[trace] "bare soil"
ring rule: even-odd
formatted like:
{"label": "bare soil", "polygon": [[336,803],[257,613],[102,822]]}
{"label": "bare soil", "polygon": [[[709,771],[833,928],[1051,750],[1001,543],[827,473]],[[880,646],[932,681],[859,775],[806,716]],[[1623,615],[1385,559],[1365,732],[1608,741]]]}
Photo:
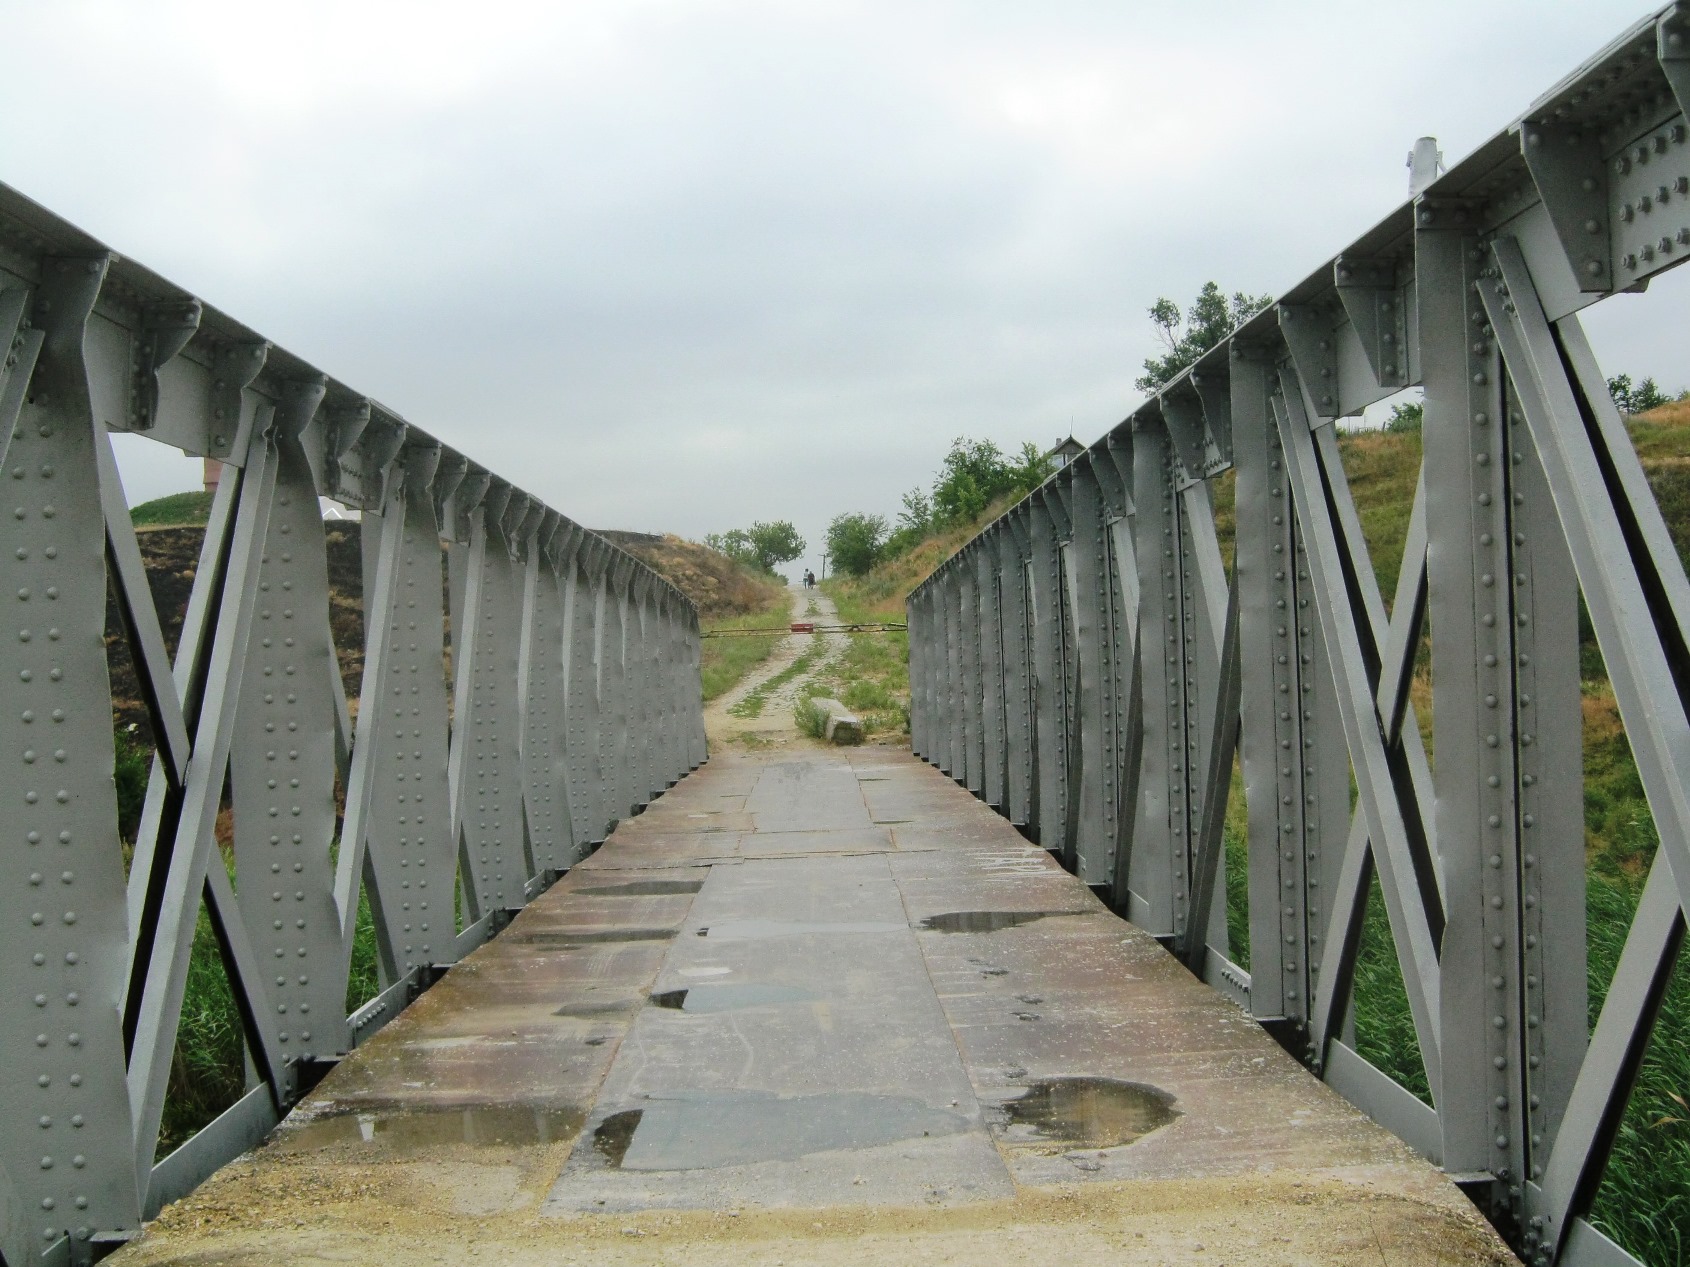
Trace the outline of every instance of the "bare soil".
{"label": "bare soil", "polygon": [[[762,663],[755,667],[739,684],[705,706],[706,735],[712,750],[731,743],[756,748],[815,742],[798,732],[793,713],[806,679],[842,657],[847,645],[847,634],[789,634]],[[808,621],[823,625],[840,622],[835,603],[818,589],[807,590],[795,585],[789,587],[792,622]],[[806,654],[812,657],[805,671],[767,692],[760,713],[755,717],[736,716],[732,710],[766,683],[781,674]]]}
{"label": "bare soil", "polygon": [[380,1263],[387,1267],[483,1261],[517,1267],[592,1265],[717,1267],[941,1263],[964,1264],[1232,1264],[1236,1267],[1497,1264],[1515,1263],[1472,1208],[1429,1183],[1425,1194],[1403,1194],[1397,1175],[1379,1184],[1273,1174],[1223,1179],[1081,1184],[1021,1190],[1014,1200],[935,1208],[748,1209],[740,1211],[661,1211],[544,1219],[534,1213],[566,1160],[568,1144],[521,1150],[451,1148],[389,1164],[336,1164],[321,1155],[234,1163],[188,1199],[167,1209],[142,1240],[113,1260],[114,1266]]}

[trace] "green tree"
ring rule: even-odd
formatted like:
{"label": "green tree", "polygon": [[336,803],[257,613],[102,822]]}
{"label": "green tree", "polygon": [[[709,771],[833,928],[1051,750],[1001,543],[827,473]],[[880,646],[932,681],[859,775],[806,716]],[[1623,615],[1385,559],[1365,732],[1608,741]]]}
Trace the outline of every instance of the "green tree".
{"label": "green tree", "polygon": [[887,522],[882,516],[859,513],[845,513],[834,518],[827,530],[827,548],[836,570],[854,576],[863,576],[879,561],[887,529]]}
{"label": "green tree", "polygon": [[924,536],[932,527],[933,514],[932,503],[926,492],[917,487],[904,494],[902,501],[903,508],[897,519],[897,528],[899,532],[905,531]]}
{"label": "green tree", "polygon": [[748,533],[742,529],[734,529],[722,534],[706,534],[705,545],[709,548],[747,566],[754,567],[758,566]]}
{"label": "green tree", "polygon": [[793,560],[803,553],[806,543],[789,521],[782,520],[770,523],[756,522],[748,529],[734,529],[722,534],[706,534],[705,546],[744,564],[772,574],[779,564]]}
{"label": "green tree", "polygon": [[943,526],[970,521],[978,517],[993,500],[1011,490],[1015,476],[1000,449],[991,441],[957,437],[947,454],[931,495],[935,522]]}
{"label": "green tree", "polygon": [[1634,386],[1630,376],[1622,374],[1608,380],[1608,386],[1615,405],[1622,414],[1629,416],[1643,413],[1669,402],[1670,398],[1660,391],[1652,378],[1646,378]]}
{"label": "green tree", "polygon": [[780,520],[769,523],[755,522],[747,532],[758,566],[771,574],[779,564],[798,558],[805,551],[806,543],[789,521]]}
{"label": "green tree", "polygon": [[897,557],[927,538],[934,529],[932,503],[926,491],[918,487],[906,493],[902,500],[903,508],[898,515],[895,526],[881,546],[881,557],[885,559]]}
{"label": "green tree", "polygon": [[1052,475],[1056,469],[1055,460],[1031,441],[1022,444],[1019,460],[1011,466],[1015,488],[1024,496],[1030,493]]}
{"label": "green tree", "polygon": [[1245,321],[1273,303],[1272,295],[1254,296],[1236,291],[1229,300],[1214,281],[1205,283],[1182,319],[1179,307],[1170,299],[1160,296],[1147,312],[1166,350],[1162,356],[1147,358],[1144,363],[1145,373],[1134,382],[1140,391],[1155,391],[1194,363]]}

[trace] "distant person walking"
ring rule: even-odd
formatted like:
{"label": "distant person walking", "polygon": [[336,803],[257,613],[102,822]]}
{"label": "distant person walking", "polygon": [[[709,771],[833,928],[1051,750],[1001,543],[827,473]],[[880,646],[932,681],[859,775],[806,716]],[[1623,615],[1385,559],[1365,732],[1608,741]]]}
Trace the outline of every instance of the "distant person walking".
{"label": "distant person walking", "polygon": [[816,581],[814,573],[807,568],[803,575],[803,584],[805,589],[811,589],[815,587]]}

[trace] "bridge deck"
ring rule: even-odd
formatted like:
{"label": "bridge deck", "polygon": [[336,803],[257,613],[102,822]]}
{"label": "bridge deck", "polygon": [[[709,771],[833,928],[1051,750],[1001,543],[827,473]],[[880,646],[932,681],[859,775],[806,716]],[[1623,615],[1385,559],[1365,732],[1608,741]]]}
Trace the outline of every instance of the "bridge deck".
{"label": "bridge deck", "polygon": [[1258,1028],[972,797],[906,753],[874,749],[719,756],[632,821],[322,1083],[271,1140],[166,1213],[121,1263],[313,1261],[627,1263],[1108,1261],[1274,1263],[1513,1261],[1451,1184],[1297,1066]]}

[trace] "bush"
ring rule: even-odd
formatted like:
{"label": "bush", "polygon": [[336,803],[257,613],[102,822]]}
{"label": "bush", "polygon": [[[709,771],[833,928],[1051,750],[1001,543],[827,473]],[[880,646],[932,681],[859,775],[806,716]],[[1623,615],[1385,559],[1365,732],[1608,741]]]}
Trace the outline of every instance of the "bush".
{"label": "bush", "polygon": [[[931,494],[930,526],[940,527],[977,520],[991,503],[1010,494],[1025,496],[1053,473],[1055,464],[1033,442],[1024,442],[1017,462],[1007,459],[993,442],[958,437],[952,444]],[[907,511],[913,509],[905,497]]]}
{"label": "bush", "polygon": [[1641,414],[1669,402],[1670,398],[1660,391],[1652,378],[1646,378],[1634,386],[1630,376],[1622,374],[1608,380],[1608,386],[1615,405],[1622,414],[1629,415]]}
{"label": "bush", "polygon": [[1389,417],[1383,425],[1383,431],[1397,434],[1410,433],[1417,434],[1422,431],[1423,425],[1424,406],[1422,402],[1407,402],[1393,405]]}
{"label": "bush", "polygon": [[805,698],[795,706],[794,717],[797,728],[803,734],[811,738],[820,739],[824,737],[829,713],[817,704],[813,698]]}

